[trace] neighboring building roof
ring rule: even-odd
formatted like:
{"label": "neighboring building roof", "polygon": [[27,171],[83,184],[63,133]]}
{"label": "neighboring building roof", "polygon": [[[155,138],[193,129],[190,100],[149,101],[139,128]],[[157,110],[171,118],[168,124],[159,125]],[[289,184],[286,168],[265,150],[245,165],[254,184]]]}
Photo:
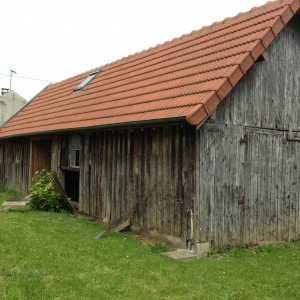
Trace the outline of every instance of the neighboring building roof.
{"label": "neighboring building roof", "polygon": [[[34,99],[21,111],[1,128],[0,137],[21,135],[54,131],[120,125],[127,123],[149,122],[154,123],[164,120],[180,119],[185,120],[192,125],[197,125],[204,121],[244,75],[298,10],[300,6],[299,0],[272,1],[263,6],[254,8],[250,11],[211,25],[174,40],[90,71],[52,85]],[[84,86],[80,85],[88,76],[92,80]],[[101,70],[93,79],[92,72]],[[81,86],[78,91],[73,90]]]}
{"label": "neighboring building roof", "polygon": [[24,99],[24,98],[14,91],[12,90],[4,89],[2,90],[7,90],[7,92],[2,92],[0,96],[0,100],[3,101],[8,101],[12,99],[20,100],[24,104],[28,102]]}

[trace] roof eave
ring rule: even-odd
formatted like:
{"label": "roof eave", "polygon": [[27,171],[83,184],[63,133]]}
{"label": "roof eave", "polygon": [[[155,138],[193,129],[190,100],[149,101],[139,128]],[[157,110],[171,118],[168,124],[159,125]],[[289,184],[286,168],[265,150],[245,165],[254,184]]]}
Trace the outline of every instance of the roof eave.
{"label": "roof eave", "polygon": [[146,127],[162,125],[169,125],[177,123],[187,123],[185,115],[178,117],[166,118],[151,120],[145,120],[129,122],[118,123],[110,124],[106,124],[95,126],[85,127],[81,127],[62,129],[46,131],[32,132],[21,134],[12,135],[0,137],[0,140],[5,139],[21,137],[37,136],[47,134],[63,133],[72,132],[89,132],[103,130],[101,131],[108,130],[112,130],[130,128],[142,127]]}

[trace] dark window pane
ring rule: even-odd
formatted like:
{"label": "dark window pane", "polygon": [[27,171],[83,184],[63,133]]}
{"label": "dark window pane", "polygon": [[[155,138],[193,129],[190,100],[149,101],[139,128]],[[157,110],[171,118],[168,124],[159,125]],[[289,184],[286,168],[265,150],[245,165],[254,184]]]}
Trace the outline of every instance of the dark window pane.
{"label": "dark window pane", "polygon": [[79,90],[86,86],[98,73],[100,73],[101,70],[94,72],[90,74],[89,75],[86,79],[79,84],[74,90],[75,91]]}

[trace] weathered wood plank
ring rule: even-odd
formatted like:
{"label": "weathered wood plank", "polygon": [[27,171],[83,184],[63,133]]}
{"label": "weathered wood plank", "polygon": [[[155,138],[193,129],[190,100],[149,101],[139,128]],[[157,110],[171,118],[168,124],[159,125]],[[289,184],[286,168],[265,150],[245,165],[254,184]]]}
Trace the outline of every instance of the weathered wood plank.
{"label": "weathered wood plank", "polygon": [[104,235],[117,226],[121,223],[128,217],[136,210],[137,203],[135,203],[130,209],[129,211],[128,211],[119,218],[111,223],[107,228],[95,237],[95,239],[99,239],[103,237]]}
{"label": "weathered wood plank", "polygon": [[124,221],[115,228],[115,231],[118,232],[119,232],[130,226],[130,219],[128,219]]}

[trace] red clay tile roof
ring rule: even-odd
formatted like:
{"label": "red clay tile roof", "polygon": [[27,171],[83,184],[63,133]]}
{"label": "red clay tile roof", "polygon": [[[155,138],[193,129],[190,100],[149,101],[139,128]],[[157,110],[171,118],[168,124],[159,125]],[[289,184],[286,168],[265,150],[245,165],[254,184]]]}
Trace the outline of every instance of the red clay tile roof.
{"label": "red clay tile roof", "polygon": [[4,137],[81,128],[94,128],[105,125],[109,126],[131,122],[156,122],[160,120],[171,120],[175,118],[180,118],[193,125],[197,125],[207,118],[216,107],[243,76],[298,10],[300,6],[300,0],[270,1],[263,6],[252,8],[250,12],[240,13],[236,16],[203,28],[190,34],[142,52],[101,67],[102,71],[89,84],[79,91],[72,92],[93,70],[55,84],[51,85],[1,128],[0,137]]}

